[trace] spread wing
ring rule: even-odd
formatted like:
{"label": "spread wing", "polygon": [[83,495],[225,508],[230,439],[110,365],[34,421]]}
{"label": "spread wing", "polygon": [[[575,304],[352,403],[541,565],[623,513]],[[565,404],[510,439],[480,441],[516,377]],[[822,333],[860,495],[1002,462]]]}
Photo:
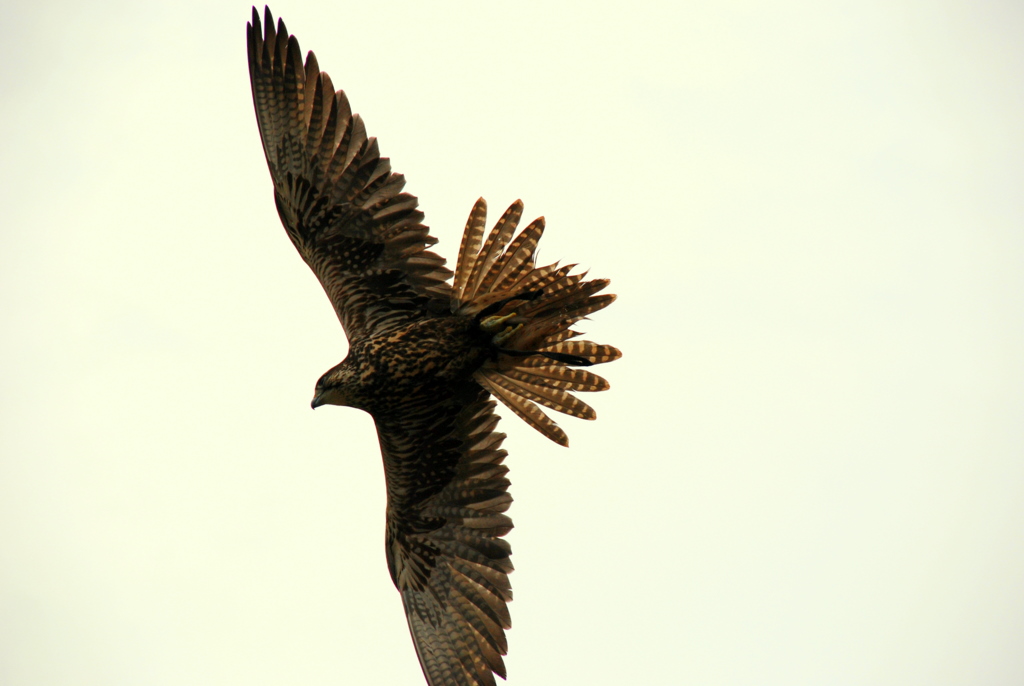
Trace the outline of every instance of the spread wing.
{"label": "spread wing", "polygon": [[384,459],[388,494],[386,548],[389,571],[402,596],[410,630],[424,674],[431,686],[494,686],[494,673],[506,677],[502,656],[508,652],[504,631],[511,626],[506,603],[512,599],[508,576],[512,569],[509,544],[501,538],[512,528],[511,519],[504,514],[513,499],[508,493],[507,467],[501,464],[507,452],[499,447],[505,436],[493,430],[498,421],[487,393],[475,383],[468,381],[458,393],[439,402],[422,402],[387,417],[375,419]]}
{"label": "spread wing", "polygon": [[444,267],[444,259],[425,249],[436,242],[423,224],[416,197],[402,191],[405,177],[391,172],[388,158],[380,157],[375,138],[368,138],[361,117],[353,115],[344,92],[336,92],[328,75],[320,71],[312,51],[303,63],[299,44],[279,19],[276,29],[269,8],[265,14],[265,33],[255,7],[252,22],[247,26],[250,78],[260,133],[274,185],[277,209],[289,236],[326,291],[350,341],[387,330],[424,316],[435,299],[448,303],[450,271]]}

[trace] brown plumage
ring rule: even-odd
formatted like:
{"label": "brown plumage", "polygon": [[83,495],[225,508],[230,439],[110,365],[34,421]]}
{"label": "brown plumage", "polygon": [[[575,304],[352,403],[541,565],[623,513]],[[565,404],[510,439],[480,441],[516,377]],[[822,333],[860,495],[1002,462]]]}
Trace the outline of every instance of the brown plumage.
{"label": "brown plumage", "polygon": [[273,182],[278,213],[291,240],[324,287],[350,342],[348,357],[318,380],[312,405],[347,405],[368,411],[375,421],[387,478],[386,553],[390,574],[401,594],[414,644],[427,682],[433,686],[494,685],[494,673],[504,677],[505,629],[510,628],[510,547],[502,538],[512,527],[502,434],[496,431],[493,395],[538,431],[562,445],[569,445],[565,433],[538,405],[590,420],[595,411],[571,392],[607,390],[608,382],[590,371],[576,368],[618,359],[616,348],[577,339],[571,325],[614,301],[614,295],[597,295],[609,282],[572,274],[572,266],[535,266],[535,251],[545,225],[541,217],[515,235],[523,208],[519,200],[506,211],[485,239],[486,203],[478,199],[466,224],[452,285],[443,259],[426,249],[433,244],[414,196],[403,192],[404,181],[379,154],[377,144],[309,52],[304,63],[297,40],[265,10],[265,30],[255,9],[247,31],[250,75],[259,129]]}

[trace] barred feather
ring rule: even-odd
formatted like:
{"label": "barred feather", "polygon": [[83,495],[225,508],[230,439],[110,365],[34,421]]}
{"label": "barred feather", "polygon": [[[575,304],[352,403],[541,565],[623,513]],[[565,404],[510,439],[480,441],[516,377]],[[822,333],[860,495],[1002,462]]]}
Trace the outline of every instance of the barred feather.
{"label": "barred feather", "polygon": [[540,366],[523,370],[515,367],[501,371],[505,376],[515,380],[534,383],[538,383],[556,388],[573,391],[592,392],[608,390],[610,386],[604,378],[587,370],[568,367]]}
{"label": "barred feather", "polygon": [[541,350],[579,356],[587,359],[594,364],[609,362],[621,358],[621,352],[613,346],[594,343],[590,341],[569,340],[546,346]]}
{"label": "barred feather", "polygon": [[[584,303],[592,302],[589,296],[598,293],[609,285],[608,279],[598,279],[578,284],[579,278],[572,281],[567,277],[564,284],[554,284],[549,288],[545,290],[545,297],[527,304],[520,309],[522,316],[545,317],[567,310],[571,307]],[[579,277],[585,275],[573,275]]]}
{"label": "barred feather", "polygon": [[568,437],[560,427],[533,403],[524,399],[520,396],[507,390],[490,379],[486,374],[478,372],[474,377],[485,388],[489,391],[500,401],[527,423],[545,436],[562,446],[568,447]]}
{"label": "barred feather", "polygon": [[[275,22],[267,9],[263,24],[255,9],[247,33],[249,68],[253,99],[265,155],[271,172],[278,211],[290,239],[321,282],[350,340],[370,337],[422,318],[433,309],[434,299],[449,299],[451,290],[443,259],[424,248],[436,242],[428,233],[415,197],[402,191],[405,178],[391,172],[390,162],[381,156],[375,139],[368,137],[361,118],[353,114],[343,91],[337,92],[310,52],[304,62],[297,38],[289,35],[283,21]],[[381,274],[392,284],[384,293],[379,286]]]}
{"label": "barred feather", "polygon": [[547,338],[551,331],[574,324],[589,314],[608,306],[615,298],[614,294],[590,298],[586,301],[578,302],[558,310],[547,316],[530,321],[516,336],[516,344],[523,347],[534,348],[542,344],[541,342]]}
{"label": "barred feather", "polygon": [[486,222],[487,206],[486,201],[480,197],[476,202],[467,221],[459,251],[453,289],[453,304],[463,301],[467,285],[480,248]]}
{"label": "barred feather", "polygon": [[514,379],[500,372],[489,372],[488,377],[491,381],[508,391],[526,399],[571,416],[589,420],[596,419],[596,413],[589,405],[568,393],[559,389],[522,380]]}
{"label": "barred feather", "polygon": [[542,345],[551,345],[555,343],[577,337],[583,334],[580,332],[570,329],[565,329],[546,336]]}
{"label": "barred feather", "polygon": [[534,254],[545,227],[544,220],[542,216],[530,223],[513,241],[506,250],[502,259],[497,262],[491,271],[495,273],[492,281],[488,282],[490,290],[507,290],[507,283],[513,283],[527,273],[533,270],[534,260]]}
{"label": "barred feather", "polygon": [[488,292],[485,278],[491,267],[502,254],[502,250],[511,238],[517,226],[523,210],[523,204],[521,200],[517,200],[505,212],[495,225],[479,252],[469,277],[465,298],[472,299],[481,291]]}
{"label": "barred feather", "polygon": [[579,281],[582,275],[569,275],[569,272],[577,265],[571,264],[560,267],[556,263],[539,268],[526,273],[507,289],[511,291],[520,290],[541,290],[547,293],[559,290],[564,286],[554,284],[562,284],[567,281],[574,283]]}
{"label": "barred feather", "polygon": [[[565,359],[555,360],[544,357],[543,352],[562,354],[559,345],[579,334],[569,328],[572,324],[611,303],[615,295],[596,295],[609,284],[605,279],[586,280],[586,273],[572,273],[575,264],[535,266],[536,249],[545,226],[542,216],[513,237],[524,206],[518,200],[509,207],[484,240],[485,206],[481,198],[473,208],[461,243],[452,296],[452,311],[471,316],[485,312],[501,315],[509,328],[501,336],[501,347],[508,352],[485,364],[475,378],[497,398],[541,433],[563,445],[568,443],[564,433],[536,404],[578,417],[592,419],[597,415],[590,406],[571,395],[572,391],[596,391],[608,388],[606,380],[589,372],[571,369]],[[576,344],[565,349],[584,353],[565,353],[592,363],[614,360],[619,353],[612,348]]]}

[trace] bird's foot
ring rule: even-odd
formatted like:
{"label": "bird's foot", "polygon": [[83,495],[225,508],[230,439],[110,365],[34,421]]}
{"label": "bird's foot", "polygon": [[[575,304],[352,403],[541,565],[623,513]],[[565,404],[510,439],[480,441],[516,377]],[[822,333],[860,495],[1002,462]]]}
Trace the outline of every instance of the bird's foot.
{"label": "bird's foot", "polygon": [[522,328],[523,324],[516,324],[515,326],[507,327],[501,332],[495,335],[492,339],[495,345],[500,348],[507,342]]}
{"label": "bird's foot", "polygon": [[516,316],[515,312],[502,316],[489,316],[482,319],[479,325],[482,330],[486,333],[498,333],[507,322]]}

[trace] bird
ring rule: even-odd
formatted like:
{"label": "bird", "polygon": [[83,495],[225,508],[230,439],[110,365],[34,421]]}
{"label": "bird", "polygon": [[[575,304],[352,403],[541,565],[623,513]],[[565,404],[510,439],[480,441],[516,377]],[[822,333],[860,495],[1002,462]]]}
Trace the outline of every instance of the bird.
{"label": "bird", "polygon": [[536,265],[536,249],[546,225],[542,216],[517,233],[524,205],[517,199],[486,234],[487,206],[482,197],[474,204],[463,233],[454,272],[429,247],[437,242],[424,224],[417,198],[404,191],[405,178],[394,172],[343,93],[320,68],[312,51],[303,58],[298,41],[265,6],[263,23],[255,6],[247,30],[249,74],[258,127],[272,180],[277,211],[286,233],[325,291],[350,343],[346,357],[317,380],[311,406],[336,405],[361,409],[373,417],[383,459],[387,494],[385,548],[388,571],[400,594],[418,661],[429,686],[494,686],[495,676],[508,677],[503,659],[508,650],[511,549],[503,537],[512,529],[503,433],[497,432],[496,400],[550,440],[568,447],[567,434],[539,406],[584,419],[595,419],[595,411],[572,393],[607,390],[608,382],[587,368],[620,358],[618,348],[580,339],[572,325],[614,302],[615,295],[601,293],[610,282],[574,272],[576,265]]}

